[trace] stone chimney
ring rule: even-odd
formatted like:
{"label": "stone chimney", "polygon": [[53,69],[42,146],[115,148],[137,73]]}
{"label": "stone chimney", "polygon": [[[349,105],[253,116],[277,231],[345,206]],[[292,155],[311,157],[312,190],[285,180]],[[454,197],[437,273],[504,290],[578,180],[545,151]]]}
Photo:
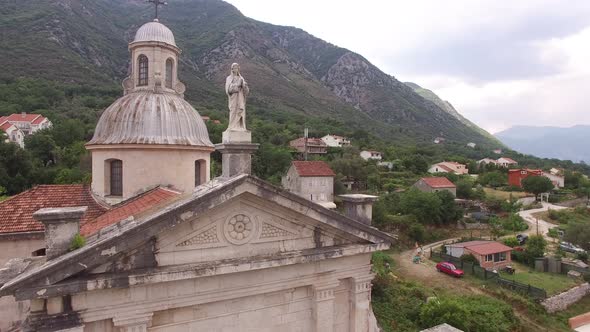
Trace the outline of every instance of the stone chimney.
{"label": "stone chimney", "polygon": [[372,217],[372,208],[373,204],[378,198],[378,196],[367,195],[363,194],[348,194],[344,195],[339,195],[343,202],[345,214],[348,217],[364,224],[371,225]]}
{"label": "stone chimney", "polygon": [[51,260],[68,252],[71,242],[75,235],[79,233],[80,227],[80,221],[87,209],[86,205],[81,207],[47,208],[40,209],[33,214],[34,219],[44,224],[45,228],[46,256],[47,260]]}

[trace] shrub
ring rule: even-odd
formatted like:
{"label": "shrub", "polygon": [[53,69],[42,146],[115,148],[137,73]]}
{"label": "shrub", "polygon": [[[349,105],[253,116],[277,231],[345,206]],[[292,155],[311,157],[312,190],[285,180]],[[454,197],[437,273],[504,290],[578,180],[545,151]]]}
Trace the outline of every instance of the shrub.
{"label": "shrub", "polygon": [[78,233],[78,234],[75,235],[70,244],[69,250],[72,251],[83,247],[86,243],[86,239]]}
{"label": "shrub", "polygon": [[586,252],[579,252],[578,254],[577,252],[576,258],[584,262],[587,262],[589,257],[588,253]]}
{"label": "shrub", "polygon": [[394,264],[394,260],[387,254],[381,251],[372,253],[372,260],[373,270],[376,274],[380,276],[384,276],[389,273],[391,268]]}
{"label": "shrub", "polygon": [[420,324],[424,327],[430,327],[444,323],[447,323],[459,329],[466,331],[491,332],[511,331],[516,327],[518,323],[511,306],[506,303],[496,299],[485,296],[477,295],[479,296],[456,296],[444,297],[430,301],[421,307],[420,314]]}
{"label": "shrub", "polygon": [[463,254],[460,258],[461,261],[466,263],[470,263],[475,265],[479,265],[479,262],[475,256],[471,254]]}
{"label": "shrub", "polygon": [[502,242],[507,246],[511,247],[515,247],[519,245],[520,244],[517,239],[513,237],[508,237],[510,238],[504,238]]}
{"label": "shrub", "polygon": [[424,241],[425,233],[425,229],[423,225],[418,223],[415,223],[410,226],[408,233],[408,236],[414,241],[421,243]]}

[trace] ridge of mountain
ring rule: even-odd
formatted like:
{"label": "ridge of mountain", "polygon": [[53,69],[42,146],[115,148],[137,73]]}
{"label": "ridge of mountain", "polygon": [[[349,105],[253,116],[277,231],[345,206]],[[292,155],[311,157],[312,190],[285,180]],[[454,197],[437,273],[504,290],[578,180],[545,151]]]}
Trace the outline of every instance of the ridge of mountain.
{"label": "ridge of mountain", "polygon": [[[360,55],[317,38],[300,29],[263,23],[246,17],[231,5],[219,0],[177,0],[162,11],[161,21],[173,30],[179,47],[183,50],[179,76],[187,85],[186,97],[199,109],[225,110],[225,96],[221,87],[231,62],[239,62],[243,72],[253,89],[249,104],[253,113],[265,120],[271,119],[269,113],[286,112],[307,119],[329,119],[352,132],[356,130],[365,130],[390,141],[420,143],[430,142],[439,135],[462,144],[473,142],[488,148],[496,147],[499,143],[483,130],[449,111],[446,107],[415,92],[412,88],[381,71]],[[127,45],[138,27],[149,20],[152,9],[140,0],[56,0],[51,2],[31,0],[24,2],[10,2],[0,8],[0,26],[3,36],[0,49],[0,60],[13,65],[0,74],[0,80],[9,80],[18,77],[37,77],[71,83],[98,86],[118,84],[127,74],[129,63]]]}
{"label": "ridge of mountain", "polygon": [[457,111],[451,103],[447,101],[442,99],[431,90],[424,88],[417,84],[412,82],[405,82],[406,85],[410,87],[418,94],[424,98],[433,102],[442,109],[456,118],[462,123],[467,126],[472,128],[480,133],[485,136],[495,141],[499,144],[502,143],[495,137],[466,118]]}
{"label": "ridge of mountain", "polygon": [[545,158],[555,158],[565,160],[571,160],[576,162],[585,161],[590,161],[590,146],[587,145],[590,140],[590,125],[577,125],[569,128],[546,126],[539,127],[531,126],[515,126],[495,134],[495,136],[511,148],[516,149],[522,152]]}

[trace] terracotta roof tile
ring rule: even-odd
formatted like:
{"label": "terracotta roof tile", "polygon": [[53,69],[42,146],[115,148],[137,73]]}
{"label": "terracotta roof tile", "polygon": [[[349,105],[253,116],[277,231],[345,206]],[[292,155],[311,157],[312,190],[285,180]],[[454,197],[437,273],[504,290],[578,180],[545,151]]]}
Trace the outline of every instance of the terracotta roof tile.
{"label": "terracotta roof tile", "polygon": [[457,187],[451,181],[444,177],[428,177],[420,179],[423,181],[429,186],[433,188],[446,188],[453,187],[451,188]]}
{"label": "terracotta roof tile", "polygon": [[488,243],[478,244],[467,246],[465,246],[465,248],[477,254],[481,255],[485,255],[503,252],[510,251],[512,250],[512,248],[500,243],[496,242],[490,242]]}
{"label": "terracotta roof tile", "polygon": [[134,216],[156,207],[180,195],[180,193],[164,188],[158,187],[119,204],[115,206],[109,211],[86,223],[82,224],[80,233],[84,236],[89,236],[108,226],[112,225],[131,216]]}
{"label": "terracotta roof tile", "polygon": [[328,164],[322,161],[293,161],[293,165],[300,176],[305,177],[328,177],[335,176],[335,174]]}
{"label": "terracotta roof tile", "polygon": [[28,232],[33,231],[43,231],[44,228],[42,224],[33,219],[32,214],[41,208],[60,207],[88,206],[88,209],[82,220],[82,224],[97,217],[109,209],[100,204],[93,198],[88,185],[76,184],[71,185],[40,185],[12,197],[0,203],[0,233]]}
{"label": "terracotta roof tile", "polygon": [[8,116],[5,117],[5,120],[11,121],[28,122],[32,122],[36,120],[40,117],[40,119],[44,117],[39,114],[35,114],[26,113],[22,114],[12,114]]}

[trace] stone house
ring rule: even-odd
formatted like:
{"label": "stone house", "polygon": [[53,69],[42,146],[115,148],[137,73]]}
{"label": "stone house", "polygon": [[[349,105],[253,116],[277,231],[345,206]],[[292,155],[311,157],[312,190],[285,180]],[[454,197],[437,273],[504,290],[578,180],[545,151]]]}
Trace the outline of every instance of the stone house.
{"label": "stone house", "polygon": [[326,162],[322,161],[293,161],[287,172],[282,178],[282,186],[287,190],[327,208],[336,208],[333,199],[334,178],[335,174]]}
{"label": "stone house", "polygon": [[302,137],[294,140],[290,141],[289,146],[295,149],[298,153],[303,153],[307,152],[309,154],[327,154],[327,146],[325,142],[320,138],[306,138]]}
{"label": "stone house", "polygon": [[438,163],[431,166],[430,167],[428,171],[430,173],[451,173],[455,174],[460,175],[468,174],[468,169],[466,165],[455,162],[448,162],[445,161]]}
{"label": "stone house", "polygon": [[332,147],[346,147],[351,145],[351,143],[349,139],[345,137],[341,136],[328,134],[329,135],[326,135],[321,138],[322,140],[327,146]]}
{"label": "stone house", "polygon": [[445,245],[448,254],[454,257],[460,258],[463,254],[472,254],[478,261],[481,267],[489,270],[500,269],[511,264],[511,254],[512,248],[498,242],[492,241],[470,241],[466,242],[458,243],[447,245]]}
{"label": "stone house", "polygon": [[378,151],[370,150],[364,150],[360,152],[360,157],[364,159],[365,160],[374,160],[381,161],[382,159],[382,153]]}
{"label": "stone house", "polygon": [[[28,244],[0,270],[0,297],[14,303],[12,329],[23,331],[113,332],[118,331],[332,331],[377,332],[378,328],[370,305],[371,289],[371,253],[389,248],[395,239],[371,226],[371,207],[376,197],[362,195],[343,198],[346,213],[341,214],[251,176],[251,157],[258,145],[242,140],[233,142],[231,130],[224,132],[224,142],[213,146],[202,118],[183,98],[184,86],[177,78],[178,50],[171,31],[156,20],[140,27],[129,47],[132,55],[131,75],[122,82],[126,93],[103,112],[88,147],[93,158],[91,187],[45,187],[41,194],[38,187],[22,194],[26,202],[15,197],[0,205],[0,211],[19,210],[11,220],[0,219],[10,233],[36,232],[37,242]],[[210,154],[215,148],[222,153],[222,177],[209,178]],[[87,239],[83,247],[69,248],[79,233]],[[68,190],[63,201],[50,199],[61,189]],[[128,123],[130,116],[137,120],[133,126]],[[246,130],[240,137],[250,136]]]}
{"label": "stone house", "polygon": [[446,178],[444,177],[425,177],[417,181],[413,186],[414,187],[424,192],[429,192],[433,193],[445,190],[451,192],[456,197],[456,185]]}

